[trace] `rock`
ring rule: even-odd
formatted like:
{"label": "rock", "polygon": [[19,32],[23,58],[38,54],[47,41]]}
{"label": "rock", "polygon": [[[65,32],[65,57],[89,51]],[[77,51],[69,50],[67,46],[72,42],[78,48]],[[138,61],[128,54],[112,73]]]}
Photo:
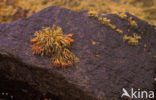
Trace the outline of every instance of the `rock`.
{"label": "rock", "polygon": [[[7,91],[17,99],[28,100],[37,100],[46,97],[54,98],[56,100],[106,100],[112,98],[116,98],[120,99],[122,92],[122,88],[126,88],[128,90],[132,88],[137,89],[150,90],[154,90],[154,72],[156,64],[156,60],[152,56],[147,53],[151,52],[156,55],[156,31],[154,27],[139,19],[129,14],[127,15],[133,17],[136,22],[137,22],[139,27],[136,29],[130,28],[128,24],[128,20],[122,20],[116,14],[98,15],[104,17],[111,19],[111,23],[115,25],[119,28],[123,30],[124,34],[128,34],[128,29],[130,29],[132,33],[139,33],[142,37],[138,46],[131,46],[124,42],[122,38],[123,36],[119,34],[115,31],[110,28],[99,23],[96,19],[88,17],[87,11],[74,12],[70,10],[53,6],[54,7],[49,7],[33,15],[28,18],[24,18],[10,23],[0,24],[0,77],[1,81],[0,83],[0,87],[4,87],[0,91]],[[52,67],[50,62],[50,58],[46,57],[42,57],[32,54],[30,39],[32,39],[34,32],[39,30],[43,27],[48,27],[54,24],[63,28],[64,34],[73,33],[74,35],[75,42],[72,47],[72,52],[80,58],[80,62],[75,65],[75,67],[68,68],[64,70],[60,68],[58,69]],[[147,44],[147,52],[144,51],[144,44]],[[96,45],[92,45],[92,41],[96,41]]]}

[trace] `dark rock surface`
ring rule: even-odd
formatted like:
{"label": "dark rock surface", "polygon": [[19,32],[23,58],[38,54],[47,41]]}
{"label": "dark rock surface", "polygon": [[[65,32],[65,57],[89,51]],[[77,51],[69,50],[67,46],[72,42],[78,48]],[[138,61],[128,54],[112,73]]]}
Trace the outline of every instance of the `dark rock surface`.
{"label": "dark rock surface", "polygon": [[[110,98],[120,98],[122,92],[122,88],[126,88],[128,90],[131,88],[137,89],[150,90],[154,90],[154,76],[155,78],[154,70],[156,66],[156,59],[152,58],[153,57],[147,53],[151,52],[156,55],[156,30],[154,30],[154,26],[149,25],[145,22],[129,14],[128,15],[133,17],[140,26],[136,29],[130,28],[127,20],[122,20],[116,15],[111,14],[105,15],[99,15],[109,18],[113,24],[124,31],[124,34],[129,34],[127,30],[131,29],[131,33],[137,33],[141,35],[142,39],[138,46],[131,46],[124,42],[121,35],[120,35],[115,31],[110,28],[100,24],[98,21],[93,18],[89,18],[86,11],[76,12],[70,11],[70,10],[57,7],[49,7],[25,19],[21,19],[10,23],[0,24],[0,91],[9,92],[10,95],[14,95],[14,98],[18,100],[36,100],[39,98],[47,97],[47,95],[52,98],[59,100],[105,100],[105,96],[110,100]],[[64,34],[72,33],[74,34],[74,38],[76,42],[73,45],[71,50],[80,58],[80,62],[75,65],[75,67],[65,69],[67,70],[53,68],[50,62],[50,58],[37,56],[32,54],[31,45],[29,41],[33,36],[34,32],[39,30],[43,27],[51,26],[54,24],[63,28]],[[147,44],[147,51],[149,52],[144,52],[144,44]],[[96,45],[92,45],[91,41],[97,41]]]}

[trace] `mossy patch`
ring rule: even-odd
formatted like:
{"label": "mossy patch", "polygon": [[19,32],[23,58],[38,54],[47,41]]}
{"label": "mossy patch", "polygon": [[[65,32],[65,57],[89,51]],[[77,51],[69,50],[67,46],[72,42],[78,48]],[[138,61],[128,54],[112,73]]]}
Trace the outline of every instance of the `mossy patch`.
{"label": "mossy patch", "polygon": [[99,17],[97,12],[95,11],[88,11],[88,16],[96,19],[102,24],[111,28],[112,29],[116,29],[116,26],[112,24],[111,23],[110,19],[109,19],[105,17]]}
{"label": "mossy patch", "polygon": [[141,36],[140,36],[135,33],[134,32],[133,36],[124,35],[123,38],[123,40],[128,41],[128,44],[133,45],[135,46],[139,44],[139,40],[141,39]]}
{"label": "mossy patch", "polygon": [[137,28],[138,26],[138,25],[135,20],[134,21],[132,17],[129,17],[128,19],[130,26]]}
{"label": "mossy patch", "polygon": [[91,41],[92,45],[96,45],[97,43],[95,41]]}
{"label": "mossy patch", "polygon": [[116,29],[116,32],[120,33],[118,34],[123,34],[123,31],[120,29]]}
{"label": "mossy patch", "polygon": [[50,56],[51,58],[52,65],[55,67],[62,67],[64,68],[68,66],[73,66],[75,62],[78,62],[78,58],[68,49],[71,47],[72,43],[74,43],[74,39],[72,38],[73,34],[70,34],[64,35],[62,29],[59,27],[57,27],[54,25],[51,27],[42,28],[44,29],[37,32],[35,32],[34,36],[35,36],[34,38],[30,40],[33,45],[32,44],[32,48],[34,52],[34,54],[35,54],[43,56]]}
{"label": "mossy patch", "polygon": [[[75,11],[85,10],[89,10],[89,11],[94,9],[97,12],[101,14],[102,13],[106,14],[110,13],[123,12],[128,12],[138,17],[147,21],[151,24],[152,24],[156,25],[156,15],[155,11],[156,7],[156,1],[154,0],[150,0],[150,2],[147,0],[109,0],[109,4],[108,5],[108,0],[62,0],[64,1],[60,0],[0,0],[0,12],[1,10],[0,17],[0,22],[8,22],[13,21],[22,17],[27,17],[34,13],[35,13],[49,6],[60,6],[66,8],[68,8]],[[148,7],[147,5],[148,3]],[[150,7],[149,5],[150,3]]]}
{"label": "mossy patch", "polygon": [[98,21],[100,21],[102,25],[103,24],[106,26],[110,27],[111,29],[115,29],[117,27],[115,25],[111,24],[111,23],[110,19],[109,19],[105,17],[104,18],[98,17]]}
{"label": "mossy patch", "polygon": [[98,16],[98,12],[94,10],[90,10],[89,12],[88,10],[88,16],[91,17],[97,18]]}
{"label": "mossy patch", "polygon": [[122,19],[127,19],[128,17],[126,13],[122,12],[121,13],[117,13],[118,16]]}

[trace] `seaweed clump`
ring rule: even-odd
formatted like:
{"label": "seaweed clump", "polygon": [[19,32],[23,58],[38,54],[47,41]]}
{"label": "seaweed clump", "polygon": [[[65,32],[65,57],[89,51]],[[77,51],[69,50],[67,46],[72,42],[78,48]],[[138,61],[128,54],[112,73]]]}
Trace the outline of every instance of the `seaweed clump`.
{"label": "seaweed clump", "polygon": [[73,34],[67,34],[65,35],[60,27],[56,27],[54,24],[51,29],[51,27],[42,28],[44,29],[34,33],[35,38],[31,39],[30,41],[33,45],[32,44],[32,48],[34,52],[34,54],[35,54],[43,56],[50,56],[51,58],[52,66],[56,67],[60,67],[64,68],[69,66],[73,66],[75,62],[78,62],[78,58],[68,49],[71,47],[72,43],[74,43],[74,39],[72,38]]}

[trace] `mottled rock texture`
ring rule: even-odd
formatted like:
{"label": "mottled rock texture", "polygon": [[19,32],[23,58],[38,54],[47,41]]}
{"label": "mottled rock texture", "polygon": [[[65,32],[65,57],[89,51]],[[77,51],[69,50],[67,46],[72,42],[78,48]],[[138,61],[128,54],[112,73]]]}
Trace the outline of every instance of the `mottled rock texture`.
{"label": "mottled rock texture", "polygon": [[[154,26],[152,26],[141,20],[129,14],[127,15],[133,17],[138,24],[139,27],[137,29],[131,28],[128,24],[128,20],[121,20],[118,16],[114,14],[100,15],[102,17],[106,17],[111,19],[111,23],[115,25],[119,28],[123,30],[124,34],[136,33],[142,36],[138,46],[131,46],[124,42],[122,38],[123,36],[119,34],[115,31],[110,28],[99,23],[96,19],[88,17],[87,11],[74,12],[70,10],[64,8],[54,7],[49,7],[27,18],[24,18],[10,23],[0,24],[0,91],[7,92],[11,95],[14,95],[14,99],[19,100],[38,100],[38,98],[49,97],[54,98],[54,100],[104,100],[107,96],[106,100],[110,100],[110,98],[120,98],[122,92],[122,88],[126,88],[128,90],[131,88],[137,89],[139,88],[145,90],[154,90],[154,79],[155,75],[154,71],[156,66],[156,59],[152,58],[152,57],[148,52],[153,52],[151,53],[156,55],[156,30],[154,30]],[[79,57],[80,61],[79,63],[75,64],[75,67],[68,68],[64,70],[60,68],[53,68],[51,65],[50,58],[46,57],[42,57],[32,54],[30,39],[32,39],[34,32],[39,30],[43,27],[48,27],[54,24],[63,28],[64,34],[73,33],[75,41],[71,49],[73,53]],[[144,51],[144,44],[147,44],[147,49],[148,53]],[[92,45],[92,41],[96,41],[96,45]],[[127,32],[129,28],[132,32]]]}

